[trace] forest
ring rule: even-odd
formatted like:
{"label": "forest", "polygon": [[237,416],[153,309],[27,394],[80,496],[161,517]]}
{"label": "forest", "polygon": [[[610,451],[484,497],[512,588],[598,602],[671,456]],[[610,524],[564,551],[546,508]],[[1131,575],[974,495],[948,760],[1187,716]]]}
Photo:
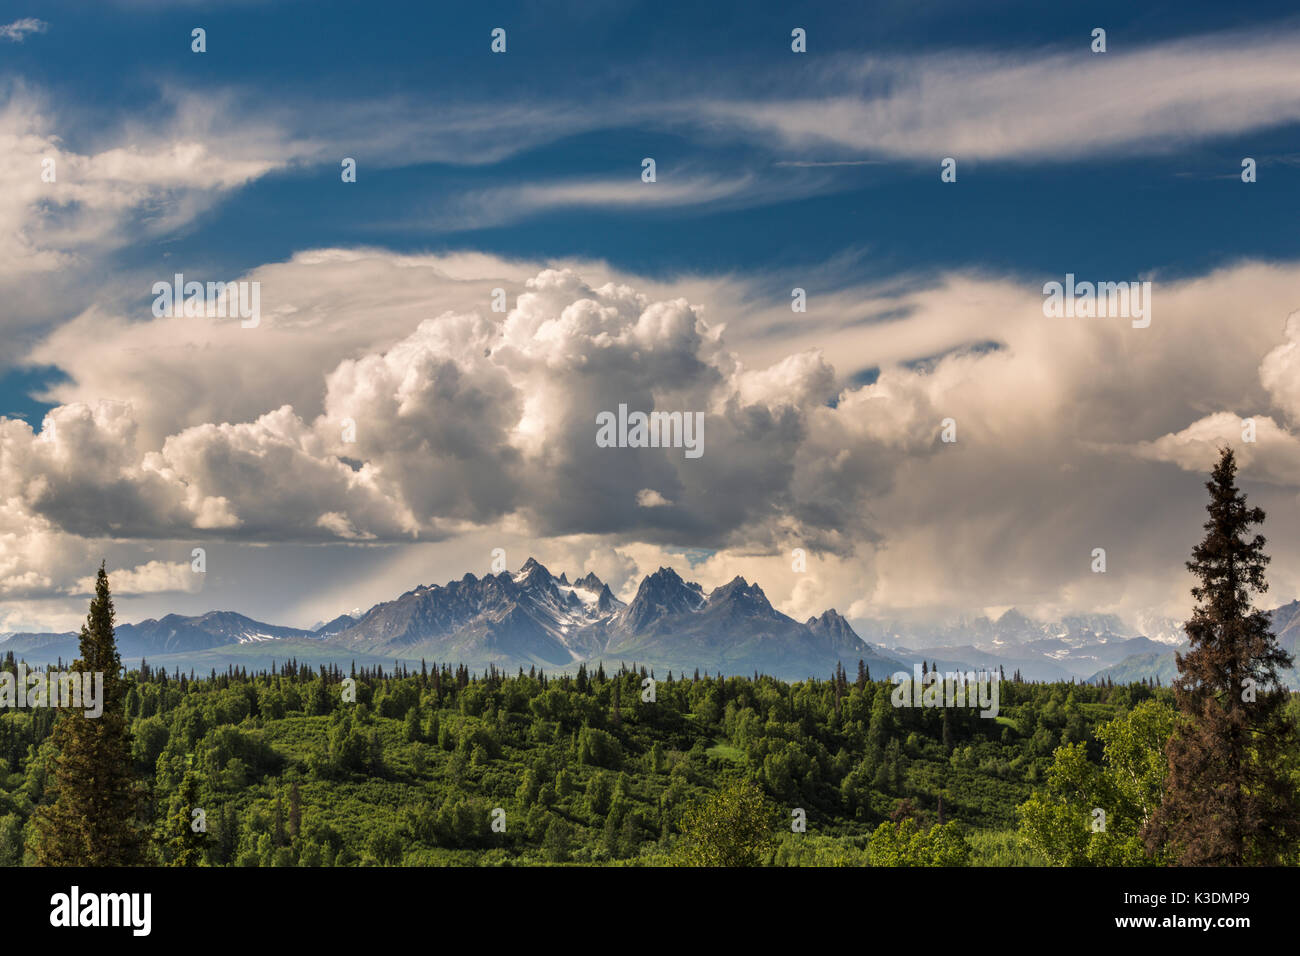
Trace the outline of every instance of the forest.
{"label": "forest", "polygon": [[[130,725],[132,781],[154,862],[257,866],[598,863],[673,864],[686,852],[683,830],[688,812],[740,782],[760,793],[759,813],[770,832],[760,860],[781,866],[925,862],[930,836],[949,845],[944,862],[980,865],[1048,863],[1024,831],[1020,807],[1048,783],[1059,748],[1075,748],[1089,765],[1101,766],[1103,747],[1096,731],[1147,704],[1173,713],[1167,688],[1003,682],[1001,715],[982,719],[976,709],[894,708],[892,683],[838,673],[831,679],[789,683],[763,678],[664,675],[653,683],[654,701],[645,701],[648,672],[630,667],[555,677],[534,673],[472,675],[463,668],[427,667],[416,673],[315,671],[290,661],[268,674],[167,675],[144,664],[126,677],[125,710]],[[0,713],[0,865],[22,864],[32,809],[43,800],[53,752],[50,735],[57,710]],[[794,832],[796,810],[803,810],[804,832]],[[206,830],[193,829],[198,808]]]}

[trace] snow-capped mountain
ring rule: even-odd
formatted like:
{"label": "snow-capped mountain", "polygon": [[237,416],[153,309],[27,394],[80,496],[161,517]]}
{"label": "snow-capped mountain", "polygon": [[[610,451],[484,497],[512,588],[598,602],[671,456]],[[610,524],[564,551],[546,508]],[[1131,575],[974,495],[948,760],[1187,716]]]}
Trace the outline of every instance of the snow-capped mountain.
{"label": "snow-capped mountain", "polygon": [[231,644],[261,643],[289,638],[311,637],[311,632],[295,628],[266,624],[231,611],[214,611],[195,617],[188,617],[172,614],[157,620],[151,619],[135,624],[120,625],[116,630],[119,646],[129,646],[141,652],[155,654],[214,647]]}
{"label": "snow-capped mountain", "polygon": [[1033,620],[1013,607],[996,618],[982,617],[957,619],[937,624],[921,624],[886,621],[859,622],[857,630],[887,646],[907,645],[924,646],[970,645],[992,653],[1038,644],[1045,641],[1058,642],[1071,647],[1122,640],[1141,635],[1116,616],[1107,614],[1069,616],[1058,621],[1042,622]]}
{"label": "snow-capped mountain", "polygon": [[739,578],[706,594],[698,583],[685,581],[671,568],[662,568],[644,578],[631,602],[624,605],[594,573],[570,582],[566,573],[557,577],[531,557],[518,572],[465,577],[441,586],[422,586],[368,611],[354,625],[326,639],[372,653],[507,666],[562,667],[589,660],[626,661],[667,668],[748,673],[756,670],[780,676],[808,676],[826,674],[838,661],[855,665],[860,658],[879,673],[902,666],[860,640],[840,615],[832,611],[803,625],[774,609],[759,586]]}
{"label": "snow-capped mountain", "polygon": [[1102,669],[1138,655],[1164,654],[1184,641],[1180,622],[1147,614],[1140,620],[1152,633],[1130,626],[1114,614],[1074,615],[1055,621],[1035,621],[1013,607],[994,619],[986,616],[932,624],[880,621],[857,622],[857,632],[902,657],[922,657],[945,666],[971,665],[979,667],[1002,667],[1009,676],[1018,670],[1026,680],[1061,680],[1090,677]]}
{"label": "snow-capped mountain", "polygon": [[310,628],[311,632],[317,636],[324,637],[340,632],[355,625],[361,613],[361,609],[357,608],[348,613],[342,614],[328,622],[318,622]]}
{"label": "snow-capped mountain", "polygon": [[661,630],[666,622],[679,615],[699,611],[707,601],[699,584],[687,584],[673,569],[661,567],[653,574],[643,579],[633,600],[625,609],[617,623],[618,629],[626,634],[651,633]]}
{"label": "snow-capped mountain", "polygon": [[[1153,680],[1158,677],[1167,685],[1176,673],[1175,651],[1182,648],[1168,646],[1168,641],[1156,646],[1153,641],[1153,649],[1145,652],[1138,651],[1096,672],[1090,679],[1096,681],[1110,679],[1116,682],[1132,682],[1144,679]],[[1280,647],[1296,658],[1295,666],[1281,674],[1284,681],[1293,688],[1300,687],[1300,601],[1293,601],[1269,612],[1272,630]],[[1183,634],[1181,644],[1186,645],[1186,638]]]}
{"label": "snow-capped mountain", "polygon": [[[150,619],[134,624],[120,624],[114,629],[119,653],[124,662],[138,662],[139,658],[192,653],[231,646],[273,644],[280,641],[315,637],[311,631],[263,623],[231,611],[213,611],[197,616],[167,615],[160,619]],[[65,663],[75,660],[79,653],[79,635],[73,632],[58,634],[18,634],[0,643],[0,653],[10,650],[31,662],[51,663],[61,658]]]}
{"label": "snow-capped mountain", "polygon": [[591,574],[570,584],[566,574],[557,578],[531,557],[517,573],[490,574],[478,579],[473,573],[444,585],[422,586],[370,609],[352,625],[330,636],[329,640],[369,651],[381,651],[446,660],[485,661],[517,661],[558,666],[584,659],[601,644],[593,629],[623,608],[606,585]]}
{"label": "snow-capped mountain", "polygon": [[1153,641],[1173,647],[1185,643],[1187,639],[1183,628],[1184,622],[1178,619],[1152,614],[1140,613],[1135,616],[1133,623],[1135,632],[1144,636]]}

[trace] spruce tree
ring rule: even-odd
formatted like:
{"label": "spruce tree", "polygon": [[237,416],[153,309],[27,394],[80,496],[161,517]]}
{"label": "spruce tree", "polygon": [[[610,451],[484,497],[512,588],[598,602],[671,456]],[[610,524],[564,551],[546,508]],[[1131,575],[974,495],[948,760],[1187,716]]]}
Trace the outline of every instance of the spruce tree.
{"label": "spruce tree", "polygon": [[419,704],[417,703],[409,708],[404,718],[404,738],[406,742],[417,742],[421,740],[422,734]]}
{"label": "spruce tree", "polygon": [[1294,854],[1300,831],[1300,800],[1285,771],[1285,754],[1295,749],[1296,728],[1283,709],[1290,693],[1278,681],[1278,670],[1292,666],[1292,659],[1271,634],[1269,615],[1253,607],[1252,597],[1266,591],[1264,537],[1249,531],[1266,517],[1260,508],[1250,506],[1235,484],[1236,464],[1232,450],[1225,447],[1206,487],[1211,493],[1204,538],[1186,565],[1199,581],[1191,590],[1198,604],[1185,628],[1192,649],[1176,656],[1178,676],[1172,685],[1181,718],[1167,746],[1169,771],[1163,800],[1145,834],[1149,848],[1167,847],[1181,865],[1242,865],[1282,863]]}
{"label": "spruce tree", "polygon": [[126,688],[114,635],[114,612],[106,570],[102,564],[97,576],[95,596],[80,635],[80,657],[72,664],[72,671],[103,675],[102,714],[88,718],[82,709],[62,709],[50,738],[56,754],[47,795],[49,802],[35,809],[36,839],[35,854],[37,865],[121,866],[142,863],[144,844],[138,820],[138,802],[131,776],[132,748],[125,713]]}
{"label": "spruce tree", "polygon": [[203,865],[206,834],[205,830],[195,830],[196,821],[194,810],[200,808],[200,778],[192,768],[187,770],[181,784],[171,798],[164,819],[162,831],[159,835],[165,849],[168,865],[179,867],[195,867]]}

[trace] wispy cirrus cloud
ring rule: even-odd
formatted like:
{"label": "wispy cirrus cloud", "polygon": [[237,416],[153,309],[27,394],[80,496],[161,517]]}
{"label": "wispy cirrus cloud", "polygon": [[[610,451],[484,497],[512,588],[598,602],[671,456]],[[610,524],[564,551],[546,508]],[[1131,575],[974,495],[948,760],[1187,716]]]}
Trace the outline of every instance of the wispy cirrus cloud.
{"label": "wispy cirrus cloud", "polygon": [[5,25],[0,25],[0,39],[22,43],[28,34],[43,33],[49,28],[47,23],[36,18],[28,17],[19,19]]}
{"label": "wispy cirrus cloud", "polygon": [[727,208],[760,204],[803,193],[807,186],[792,189],[790,184],[764,181],[754,174],[745,172],[730,176],[695,173],[664,175],[662,181],[642,182],[639,176],[639,167],[630,164],[626,175],[619,178],[605,177],[563,180],[483,189],[453,199],[436,216],[439,227],[446,229],[480,228],[563,209],[650,210],[696,207]]}
{"label": "wispy cirrus cloud", "polygon": [[[48,103],[22,86],[11,86],[0,107],[0,142],[20,161],[6,164],[0,206],[0,273],[44,271],[67,264],[67,253],[131,237],[131,216],[145,206],[166,211],[147,224],[154,233],[188,221],[225,193],[279,168],[338,163],[343,156],[356,157],[363,171],[432,163],[487,167],[570,136],[631,127],[680,133],[703,150],[732,140],[755,152],[742,169],[697,153],[690,170],[662,171],[658,184],[641,184],[634,164],[626,177],[597,172],[585,177],[499,186],[488,183],[413,221],[442,228],[476,228],[562,208],[652,209],[703,206],[726,208],[810,196],[855,185],[854,168],[898,160],[968,159],[1025,163],[1150,152],[1300,121],[1300,34],[1293,30],[1207,35],[1091,54],[1087,46],[1020,55],[975,51],[867,58],[833,57],[811,78],[805,98],[790,98],[785,87],[737,73],[718,75],[715,92],[703,96],[655,70],[612,91],[594,88],[536,103],[426,103],[403,97],[342,99],[329,105],[289,90],[282,101],[268,106],[259,92],[234,86],[198,91],[182,86],[165,86],[150,121],[129,120],[96,153],[68,149]],[[62,172],[58,189],[40,180],[41,161],[54,158]],[[18,20],[4,28],[20,39],[39,21]]]}
{"label": "wispy cirrus cloud", "polygon": [[453,106],[396,100],[336,103],[328,114],[291,104],[278,107],[288,128],[309,126],[323,142],[372,142],[385,163],[424,161],[488,164],[565,137],[603,129],[641,128],[679,131],[701,146],[733,140],[772,156],[773,165],[829,168],[952,156],[993,161],[1046,162],[1089,156],[1149,153],[1192,143],[1300,122],[1300,30],[1286,24],[1276,29],[1226,32],[1130,45],[1113,42],[1109,53],[1092,54],[1085,35],[1075,47],[1008,53],[977,49],[928,52],[906,56],[832,56],[807,80],[805,96],[791,97],[789,84],[743,71],[720,69],[707,94],[687,86],[667,67],[647,63],[620,83],[616,93],[596,85],[536,104],[460,103]]}
{"label": "wispy cirrus cloud", "polygon": [[825,69],[808,97],[727,95],[664,108],[727,126],[746,138],[775,137],[782,147],[823,151],[831,147],[870,155],[914,159],[950,156],[989,160],[1042,161],[1121,153],[1158,151],[1197,141],[1300,122],[1300,37],[1292,30],[1218,34],[1091,53],[1085,38],[1074,50],[1012,56],[993,52],[957,51],[905,57],[840,58]]}
{"label": "wispy cirrus cloud", "polygon": [[73,150],[58,133],[47,98],[18,82],[0,86],[0,150],[8,159],[0,170],[0,284],[34,273],[48,273],[77,263],[82,258],[124,245],[143,234],[157,234],[188,222],[223,194],[265,174],[285,162],[283,151],[231,145],[231,141],[198,127],[192,113],[181,124],[153,126],[146,135],[128,129],[101,149]]}

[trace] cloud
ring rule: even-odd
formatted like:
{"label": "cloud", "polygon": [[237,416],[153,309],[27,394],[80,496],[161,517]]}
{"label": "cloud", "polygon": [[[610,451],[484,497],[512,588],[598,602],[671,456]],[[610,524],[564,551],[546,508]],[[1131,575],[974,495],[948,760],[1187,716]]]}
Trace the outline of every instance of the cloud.
{"label": "cloud", "polygon": [[48,27],[47,23],[35,18],[28,17],[16,20],[6,25],[0,25],[0,39],[21,43],[29,33],[44,33]]}
{"label": "cloud", "polygon": [[638,506],[643,508],[660,507],[668,506],[672,503],[658,492],[652,489],[646,488],[637,492],[636,499]]}
{"label": "cloud", "polygon": [[[58,595],[82,595],[93,593],[94,579],[84,573],[108,557],[115,595],[123,599],[136,595],[166,593],[196,593],[202,589],[203,575],[191,573],[189,561],[167,561],[151,556],[159,547],[157,542],[108,542],[62,531],[52,522],[32,513],[13,497],[0,502],[0,598],[10,605],[7,614],[0,611],[0,630],[35,626],[38,620],[47,625],[58,619],[62,626],[73,627],[79,614],[67,619],[67,608],[49,600]],[[25,622],[4,620],[15,615],[19,607],[34,602],[42,606],[42,613]]]}
{"label": "cloud", "polygon": [[778,93],[765,97],[737,94],[674,107],[683,116],[700,114],[748,138],[775,135],[782,147],[811,151],[837,147],[851,154],[937,161],[942,157],[1020,162],[1062,160],[1121,152],[1165,152],[1191,142],[1274,127],[1300,120],[1300,68],[1295,59],[1296,37],[1292,29],[1206,35],[1131,46],[1113,41],[1107,54],[1091,54],[1086,35],[1071,50],[1010,55],[967,51],[859,59],[840,57],[824,70],[815,95],[797,99]]}
{"label": "cloud", "polygon": [[[1257,442],[1237,446],[1249,492],[1268,507],[1271,527],[1295,527],[1300,334],[1293,296],[1300,268],[1247,263],[1181,282],[1156,282],[1156,322],[1146,331],[1103,320],[1045,320],[1040,280],[957,272],[855,285],[851,256],[798,275],[638,277],[587,261],[510,261],[482,254],[402,255],[375,249],[313,249],[233,275],[187,275],[187,279],[260,281],[265,319],[257,330],[210,318],[156,319],[135,305],[159,276],[96,277],[109,253],[186,227],[223,198],[272,173],[357,157],[366,170],[429,163],[484,166],[578,133],[631,127],[687,133],[693,146],[737,139],[760,154],[725,170],[660,167],[658,184],[640,183],[637,152],[626,172],[476,190],[459,202],[463,226],[564,209],[731,208],[834,188],[834,166],[913,160],[1048,162],[1166,150],[1300,120],[1294,29],[1121,45],[1094,56],[1086,45],[1007,56],[978,51],[819,60],[799,99],[782,79],[722,71],[706,97],[660,66],[613,85],[598,77],[567,100],[437,104],[405,98],[323,100],[306,87],[268,104],[261,89],[161,87],[154,108],[88,128],[20,82],[0,93],[0,292],[10,359],[55,366],[68,375],[46,394],[57,405],[39,429],[0,418],[0,595],[31,603],[78,586],[107,550],[140,594],[177,585],[184,562],[148,549],[222,542],[237,553],[325,545],[423,575],[426,542],[443,542],[438,569],[481,568],[492,541],[598,571],[619,591],[662,563],[714,585],[741,573],[761,581],[783,609],[802,615],[833,605],[858,615],[1013,604],[1052,611],[1186,605],[1183,560],[1199,525],[1203,473],[1220,442],[1239,440],[1242,415],[1256,419]],[[594,415],[619,407],[704,412],[705,456],[688,461],[675,449],[607,449],[594,444]],[[1273,533],[1275,594],[1300,590],[1300,544]],[[7,336],[53,315],[60,321],[29,350]],[[788,289],[809,289],[809,313],[791,317]],[[1089,572],[1091,548],[1108,548],[1109,574]],[[792,548],[810,552],[808,573],[792,570]],[[940,421],[955,419],[958,442],[939,441]],[[507,291],[508,313],[490,311],[494,288]]]}
{"label": "cloud", "polygon": [[[75,110],[18,81],[0,88],[0,148],[9,159],[0,171],[0,292],[14,305],[1,320],[10,331],[33,327],[75,310],[72,304],[103,298],[103,287],[89,287],[95,261],[129,244],[173,234],[235,191],[276,171],[323,165],[336,169],[341,156],[353,156],[365,170],[433,163],[484,167],[572,135],[632,126],[684,135],[699,148],[737,139],[759,155],[742,166],[709,167],[707,151],[687,168],[661,169],[659,183],[641,183],[636,165],[624,177],[605,174],[503,187],[474,185],[453,197],[412,203],[420,229],[481,228],[558,209],[733,209],[831,192],[851,182],[832,167],[898,159],[937,162],[939,158],[1033,162],[1167,150],[1191,143],[1300,121],[1300,66],[1295,65],[1293,28],[1171,39],[1092,55],[1085,45],[1008,57],[979,50],[899,57],[828,57],[809,78],[807,99],[791,99],[787,87],[751,72],[719,73],[711,93],[703,97],[659,64],[614,87],[590,77],[564,95],[514,103],[432,103],[405,97],[341,97],[323,105],[313,89],[289,90],[273,104],[257,89],[234,85],[197,89],[167,81],[159,86],[147,110],[99,117],[89,129]],[[9,24],[20,35],[33,20]],[[48,159],[56,179],[45,182]]]}
{"label": "cloud", "polygon": [[[114,569],[111,576],[111,586],[115,597],[182,592],[193,592],[199,590],[200,577],[192,569],[191,565],[183,562],[167,562],[154,560],[132,568]],[[82,578],[68,591],[76,596],[89,596],[95,593],[96,579],[93,575]]]}
{"label": "cloud", "polygon": [[440,229],[479,228],[524,218],[557,209],[592,208],[615,209],[676,209],[699,206],[735,208],[777,201],[794,193],[812,191],[807,183],[793,188],[791,184],[765,183],[749,172],[728,177],[664,171],[661,180],[649,183],[640,181],[639,167],[633,166],[623,178],[574,179],[480,190],[455,199],[438,217]]}
{"label": "cloud", "polygon": [[[637,279],[595,264],[549,268],[477,256],[404,256],[373,250],[317,250],[249,272],[263,282],[263,325],[241,330],[237,320],[118,317],[92,309],[33,352],[71,377],[53,389],[62,401],[37,432],[21,421],[0,421],[0,472],[15,533],[0,545],[0,568],[24,594],[64,586],[62,563],[15,557],[24,520],[49,540],[92,538],[393,546],[418,540],[466,549],[465,567],[479,567],[490,547],[557,554],[576,572],[597,557],[625,583],[696,548],[710,552],[693,576],[723,583],[744,568],[791,614],[832,606],[859,616],[1015,605],[1044,613],[1152,608],[1175,613],[1187,603],[1181,565],[1202,518],[1202,475],[1216,443],[1240,434],[1240,415],[1255,417],[1258,442],[1239,447],[1244,479],[1276,528],[1297,518],[1294,400],[1288,383],[1297,325],[1287,324],[1300,266],[1244,264],[1195,279],[1155,283],[1159,306],[1151,328],[1134,330],[1126,320],[1045,318],[1040,284],[954,273],[925,285],[865,286],[817,297],[797,325],[779,317],[790,305],[740,278]],[[676,448],[600,448],[595,415],[623,404],[630,409],[704,412],[704,456],[689,460]],[[1273,536],[1275,589],[1284,594],[1300,586],[1300,543]],[[808,551],[811,579],[790,568],[793,548]],[[1108,574],[1090,573],[1092,548],[1108,549]],[[493,287],[507,290],[508,312],[492,313]],[[957,443],[939,440],[943,419],[955,419]],[[880,369],[869,385],[853,377],[863,365]]]}
{"label": "cloud", "polygon": [[[1150,460],[1170,462],[1187,471],[1206,473],[1212,470],[1222,447],[1229,446],[1235,448],[1238,463],[1253,479],[1287,487],[1300,488],[1300,438],[1281,427],[1270,417],[1244,417],[1231,412],[1220,412],[1200,419],[1180,431],[1136,446],[1135,453]],[[1246,438],[1252,431],[1254,437]]]}
{"label": "cloud", "polygon": [[1288,315],[1284,329],[1285,341],[1267,354],[1260,366],[1260,381],[1275,403],[1293,424],[1300,424],[1300,310]]}
{"label": "cloud", "polygon": [[[282,165],[282,152],[237,146],[201,119],[210,115],[206,108],[190,111],[167,127],[165,122],[137,137],[127,127],[110,137],[117,143],[102,149],[73,149],[56,133],[51,109],[45,99],[19,82],[0,86],[0,151],[8,158],[0,169],[0,292],[14,308],[4,310],[0,327],[11,332],[61,311],[65,303],[86,301],[92,294],[79,274],[88,262],[145,237],[157,237],[191,222],[220,197]],[[248,140],[237,140],[242,144],[259,139],[255,128]]]}
{"label": "cloud", "polygon": [[[207,318],[114,323],[97,314],[78,321],[98,330],[95,349],[76,327],[62,329],[34,354],[78,369],[66,391],[85,393],[81,372],[95,368],[96,388],[114,395],[112,401],[72,401],[53,410],[38,433],[21,421],[3,422],[4,478],[31,511],[81,535],[152,536],[168,533],[224,534],[247,540],[401,539],[443,537],[495,521],[520,520],[546,534],[634,531],[666,538],[703,525],[724,536],[775,505],[774,497],[800,434],[800,412],[775,387],[825,394],[825,368],[818,363],[792,362],[763,392],[762,378],[747,379],[745,397],[737,391],[735,359],[684,298],[655,302],[628,286],[610,283],[593,288],[570,270],[544,270],[527,280],[505,320],[488,319],[484,294],[477,313],[448,312],[421,322],[401,339],[338,361],[322,380],[315,371],[315,415],[278,400],[297,389],[291,360],[309,369],[313,363],[293,343],[321,337],[318,323],[303,323],[295,307],[273,308],[257,331]],[[655,449],[605,450],[595,444],[595,412],[619,406],[709,413],[706,459],[696,461]],[[186,393],[168,396],[167,376],[151,373],[169,360],[144,347],[103,347],[116,331],[125,343],[198,337],[224,345],[187,354],[171,377],[201,397],[245,363],[243,343],[269,374],[251,376],[246,421],[193,422]],[[662,498],[679,503],[672,527],[662,527],[628,505],[624,482],[649,479]],[[720,505],[705,500],[705,487],[714,479],[748,488]],[[349,271],[350,262],[307,255],[296,268],[314,274],[322,261]],[[73,465],[84,454],[103,466],[84,474]],[[422,281],[443,284],[446,272],[425,267]],[[266,355],[262,334],[277,344]],[[805,388],[803,374],[821,379]]]}
{"label": "cloud", "polygon": [[[1210,472],[1222,446],[1233,446],[1237,451],[1238,464],[1253,479],[1285,487],[1300,488],[1300,436],[1270,416],[1222,411],[1202,417],[1180,430],[1137,445],[1133,450],[1139,456],[1153,460],[1170,462],[1188,471]],[[1259,380],[1281,417],[1295,425],[1300,421],[1300,312],[1293,312],[1287,317],[1283,330],[1286,341],[1264,355],[1259,367]]]}
{"label": "cloud", "polygon": [[[145,308],[126,313],[95,306],[55,329],[27,355],[28,362],[57,365],[69,371],[70,380],[50,387],[47,398],[59,404],[94,404],[107,397],[130,404],[143,441],[152,447],[188,427],[219,422],[248,422],[285,404],[309,420],[325,412],[324,370],[333,370],[344,360],[387,351],[410,334],[434,310],[465,314],[484,307],[498,286],[516,295],[539,266],[481,255],[409,256],[368,249],[326,249],[301,252],[287,262],[264,265],[243,275],[186,274],[195,281],[238,280],[260,283],[263,318],[259,327],[246,329],[236,320],[203,317],[153,318]],[[153,281],[173,281],[166,275],[139,278],[140,293],[147,293]]]}

